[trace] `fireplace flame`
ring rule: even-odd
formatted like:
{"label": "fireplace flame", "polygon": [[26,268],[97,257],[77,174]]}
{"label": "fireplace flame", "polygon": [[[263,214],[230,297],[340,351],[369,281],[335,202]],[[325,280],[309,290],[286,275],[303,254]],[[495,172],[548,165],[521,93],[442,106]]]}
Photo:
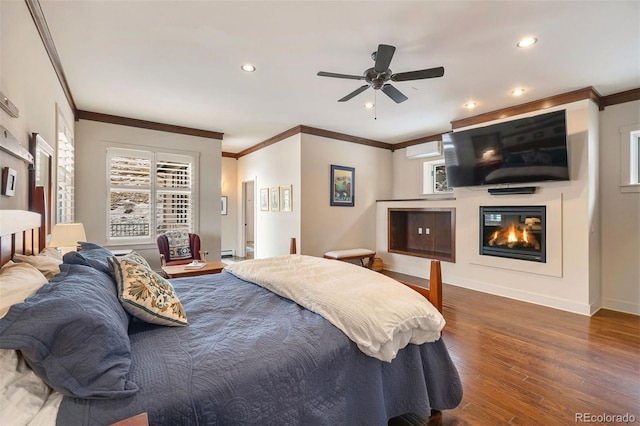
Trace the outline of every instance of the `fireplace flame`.
{"label": "fireplace flame", "polygon": [[524,247],[530,247],[539,250],[540,246],[534,235],[528,232],[526,228],[517,227],[513,222],[508,227],[502,228],[492,233],[488,243],[491,246],[506,246],[509,248],[513,248],[517,246]]}
{"label": "fireplace flame", "polygon": [[516,243],[518,242],[518,238],[516,235],[515,225],[512,223],[508,231],[508,235],[507,239],[508,243]]}

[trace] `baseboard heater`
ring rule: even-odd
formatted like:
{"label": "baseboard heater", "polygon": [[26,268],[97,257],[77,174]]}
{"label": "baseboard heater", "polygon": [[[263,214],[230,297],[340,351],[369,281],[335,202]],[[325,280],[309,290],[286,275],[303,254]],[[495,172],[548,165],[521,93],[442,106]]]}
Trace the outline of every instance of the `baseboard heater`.
{"label": "baseboard heater", "polygon": [[495,188],[491,188],[487,191],[492,195],[497,195],[520,194],[531,194],[536,191],[537,187],[533,186],[527,187],[513,187]]}
{"label": "baseboard heater", "polygon": [[225,250],[222,250],[221,253],[221,257],[234,257],[235,255],[235,250],[233,249],[229,249]]}

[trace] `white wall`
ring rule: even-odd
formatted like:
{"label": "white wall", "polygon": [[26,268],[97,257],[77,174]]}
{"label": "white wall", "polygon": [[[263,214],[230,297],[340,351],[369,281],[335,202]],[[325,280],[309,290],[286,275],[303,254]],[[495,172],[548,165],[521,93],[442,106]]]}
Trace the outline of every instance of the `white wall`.
{"label": "white wall", "polygon": [[[295,236],[300,250],[301,190],[301,168],[300,163],[301,141],[301,135],[297,134],[286,139],[242,157],[238,161],[238,173],[237,192],[241,195],[242,182],[253,180],[256,193],[253,198],[256,202],[254,235],[255,245],[254,257],[262,258],[288,254],[290,238]],[[292,212],[261,211],[259,204],[259,191],[264,188],[278,187],[292,184]],[[245,248],[241,238],[242,227],[239,227],[238,243],[239,255],[243,256]],[[237,201],[238,209],[237,215],[238,224],[242,223],[242,201],[240,195]]]}
{"label": "white wall", "polygon": [[621,192],[619,185],[620,181],[621,141],[620,128],[627,126],[640,124],[640,100],[627,103],[611,106],[600,112],[600,183],[601,187],[600,202],[602,213],[601,225],[602,267],[601,271],[603,307],[631,313],[640,314],[640,192]]}
{"label": "white wall", "polygon": [[[389,150],[304,134],[302,138],[302,218],[301,229],[302,235],[300,253],[321,257],[326,251],[353,248],[375,248],[376,200],[390,198],[392,191],[392,154]],[[355,168],[354,185],[355,207],[337,206],[330,206],[330,165],[337,165]]]}
{"label": "white wall", "polygon": [[[199,154],[199,177],[195,177],[199,183],[199,228],[197,232],[200,236],[202,249],[209,251],[208,260],[220,260],[221,223],[220,206],[221,156],[221,141],[218,140],[85,120],[81,120],[76,123],[75,151],[76,155],[76,197],[79,201],[76,205],[76,221],[84,223],[88,240],[107,247],[107,222],[108,196],[106,178],[106,147],[111,144],[122,144],[155,147],[165,149],[169,152],[176,149]],[[156,243],[136,246],[117,246],[121,248],[132,248],[145,257],[154,268],[159,268],[159,256]]]}
{"label": "white wall", "polygon": [[[423,258],[387,253],[386,217],[387,208],[392,206],[417,207],[456,207],[456,263],[442,262],[444,281],[451,284],[585,314],[592,314],[600,306],[599,255],[599,212],[595,201],[597,193],[597,179],[589,169],[598,165],[597,143],[598,139],[597,124],[593,124],[594,111],[598,108],[590,101],[586,100],[547,110],[567,109],[567,121],[569,140],[571,180],[566,182],[547,182],[534,184],[539,188],[536,194],[492,196],[487,193],[487,187],[455,188],[453,195],[456,200],[424,201],[397,203],[378,203],[377,228],[377,250],[387,269],[428,278],[428,261]],[[549,226],[547,240],[548,258],[546,264],[478,255],[478,213],[480,205],[546,205]],[[393,198],[421,198],[422,178],[408,180],[410,172],[421,169],[423,161],[406,159],[404,149],[394,152],[393,182],[404,181],[399,194],[394,193]],[[537,113],[508,118],[512,120]]]}
{"label": "white wall", "polygon": [[[64,94],[25,2],[21,1],[0,1],[0,91],[14,103],[19,110],[19,117],[15,119],[0,109],[0,124],[9,130],[18,140],[23,147],[29,149],[29,138],[32,132],[39,133],[51,146],[56,147],[56,104],[68,123],[73,123],[73,114]],[[18,172],[16,193],[14,197],[0,196],[0,209],[28,209],[28,168],[26,163],[0,150],[0,167],[9,166]]]}

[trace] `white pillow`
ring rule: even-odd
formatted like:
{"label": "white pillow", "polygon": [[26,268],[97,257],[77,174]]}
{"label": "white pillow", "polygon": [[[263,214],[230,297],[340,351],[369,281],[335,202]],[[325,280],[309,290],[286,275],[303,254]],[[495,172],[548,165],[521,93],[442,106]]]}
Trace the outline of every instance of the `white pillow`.
{"label": "white pillow", "polygon": [[63,256],[61,252],[54,248],[48,247],[49,248],[44,248],[38,255],[38,256],[42,256],[53,259],[59,261],[59,263],[63,263]]}
{"label": "white pillow", "polygon": [[20,303],[33,294],[43,285],[48,282],[47,278],[35,267],[27,263],[15,263],[10,261],[0,269],[0,318],[4,317],[8,310],[13,304]]}
{"label": "white pillow", "polygon": [[10,424],[16,426],[29,424],[43,406],[49,395],[51,390],[27,365],[23,358],[15,350],[5,349],[0,349],[0,411],[4,420],[10,419]]}
{"label": "white pillow", "polygon": [[27,263],[35,267],[50,281],[60,270],[59,265],[63,263],[61,257],[60,259],[52,257],[48,254],[43,254],[35,256],[27,255],[15,254],[12,259],[14,262],[21,263]]}

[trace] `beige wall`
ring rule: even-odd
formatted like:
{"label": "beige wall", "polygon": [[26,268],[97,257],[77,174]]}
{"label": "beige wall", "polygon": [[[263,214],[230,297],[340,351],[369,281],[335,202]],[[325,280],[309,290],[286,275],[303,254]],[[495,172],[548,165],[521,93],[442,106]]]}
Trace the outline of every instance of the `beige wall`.
{"label": "beige wall", "polygon": [[[298,134],[277,143],[240,158],[238,162],[238,195],[240,193],[242,181],[255,180],[256,204],[259,203],[259,189],[293,184],[293,212],[261,211],[258,204],[256,211],[256,258],[288,254],[290,237],[297,238],[298,253],[320,256],[328,250],[335,249],[375,246],[375,200],[391,197],[391,151],[305,134]],[[330,168],[331,164],[355,167],[355,207],[330,207]]]}
{"label": "beige wall", "polygon": [[621,192],[620,187],[621,136],[620,131],[622,127],[640,124],[640,100],[608,107],[600,113],[600,205],[602,212],[601,226],[602,232],[601,242],[602,252],[602,301],[604,307],[631,313],[640,314],[640,192]]}
{"label": "beige wall", "polygon": [[[24,1],[0,1],[0,91],[14,103],[19,110],[19,117],[15,119],[0,109],[0,124],[9,130],[18,140],[22,146],[28,149],[31,132],[39,133],[51,145],[55,147],[56,139],[56,105],[68,123],[73,123],[73,114],[58,80],[27,7]],[[28,209],[28,164],[12,156],[4,151],[0,151],[0,167],[10,167],[18,171],[16,193],[14,197],[0,196],[0,209]]]}
{"label": "beige wall", "polygon": [[[389,150],[304,134],[302,138],[302,182],[301,253],[321,257],[326,251],[361,247],[375,249],[376,200],[391,197],[392,154]],[[330,206],[330,165],[355,167],[354,186],[355,207]]]}
{"label": "beige wall", "polygon": [[[442,267],[445,282],[460,286],[585,314],[591,314],[600,307],[599,259],[599,212],[594,201],[597,194],[597,180],[589,170],[598,164],[597,143],[598,139],[597,126],[592,123],[597,107],[592,102],[584,100],[553,109],[567,109],[569,140],[571,180],[566,182],[546,182],[534,184],[539,188],[536,194],[492,196],[487,193],[487,187],[455,188],[452,200],[426,201],[395,203],[379,203],[377,221],[377,251],[388,269],[428,278],[428,261],[423,258],[387,253],[386,220],[387,208],[392,206],[415,207],[456,207],[456,263],[443,262]],[[546,205],[548,221],[547,264],[478,256],[478,210],[481,205]],[[394,193],[394,198],[435,198],[422,196],[422,179],[407,179],[412,170],[421,170],[423,160],[407,160],[403,149],[394,153],[394,182],[404,181],[400,195]]]}
{"label": "beige wall", "polygon": [[[218,260],[220,256],[221,224],[220,205],[221,159],[221,141],[219,140],[137,128],[85,120],[76,121],[76,197],[79,201],[76,205],[76,221],[84,223],[88,240],[107,247],[107,220],[108,198],[106,179],[106,147],[112,145],[124,146],[133,145],[155,147],[171,152],[176,150],[187,151],[199,156],[198,176],[196,180],[199,186],[199,228],[197,232],[201,238],[202,249],[209,251],[209,260]],[[159,256],[156,244],[110,247],[111,248],[132,248],[145,257],[153,267],[159,268]]]}

